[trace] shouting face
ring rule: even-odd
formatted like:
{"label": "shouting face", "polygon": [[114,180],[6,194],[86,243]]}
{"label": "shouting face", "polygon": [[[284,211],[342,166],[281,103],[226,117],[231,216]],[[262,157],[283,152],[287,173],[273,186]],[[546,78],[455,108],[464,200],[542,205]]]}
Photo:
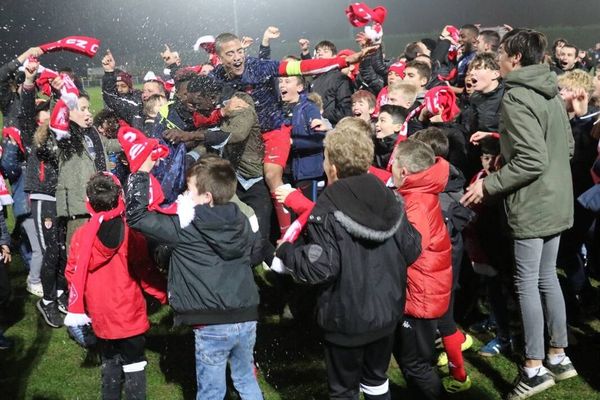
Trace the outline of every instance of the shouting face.
{"label": "shouting face", "polygon": [[229,41],[222,44],[218,55],[221,61],[223,66],[230,76],[238,77],[242,75],[244,71],[245,56],[245,52],[239,39],[235,39],[230,41]]}

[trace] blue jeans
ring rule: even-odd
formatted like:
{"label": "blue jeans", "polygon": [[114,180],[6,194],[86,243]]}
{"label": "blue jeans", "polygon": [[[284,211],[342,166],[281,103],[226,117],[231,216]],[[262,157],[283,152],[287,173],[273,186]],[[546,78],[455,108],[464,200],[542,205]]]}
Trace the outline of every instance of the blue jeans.
{"label": "blue jeans", "polygon": [[243,400],[259,400],[263,399],[255,374],[253,353],[256,337],[256,320],[247,322],[216,325],[208,325],[194,330],[195,338],[197,386],[197,400],[222,400],[226,393],[226,372],[227,362],[230,362],[231,376],[235,387]]}

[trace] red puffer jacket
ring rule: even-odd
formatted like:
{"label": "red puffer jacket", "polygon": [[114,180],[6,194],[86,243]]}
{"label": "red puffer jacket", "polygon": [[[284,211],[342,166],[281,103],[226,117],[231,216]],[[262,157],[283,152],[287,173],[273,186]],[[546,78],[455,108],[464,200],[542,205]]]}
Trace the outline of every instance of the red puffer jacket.
{"label": "red puffer jacket", "polygon": [[448,181],[449,173],[449,163],[438,156],[434,165],[424,171],[407,176],[399,190],[405,200],[405,206],[408,218],[422,236],[422,254],[408,269],[407,292],[405,314],[417,318],[431,319],[441,317],[448,309],[452,283],[452,262],[450,237],[443,218],[439,200],[439,195],[444,189]]}
{"label": "red puffer jacket", "polygon": [[[147,331],[150,326],[147,316],[146,302],[141,289],[156,298],[163,304],[167,303],[166,288],[166,280],[155,267],[148,254],[146,241],[141,234],[131,229],[125,224],[124,239],[118,247],[114,248],[106,247],[97,236],[94,241],[84,293],[85,308],[88,315],[91,319],[94,332],[99,337],[105,339],[121,339],[141,334]],[[82,240],[81,236],[84,230],[80,229],[74,234],[69,253],[76,254]],[[66,274],[68,279],[73,270],[76,257],[69,257]]]}

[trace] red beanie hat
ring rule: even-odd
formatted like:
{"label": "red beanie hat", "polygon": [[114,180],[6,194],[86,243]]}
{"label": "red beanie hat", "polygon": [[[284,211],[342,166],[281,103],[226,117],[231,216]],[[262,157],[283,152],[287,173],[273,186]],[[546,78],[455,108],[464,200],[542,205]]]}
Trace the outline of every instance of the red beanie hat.
{"label": "red beanie hat", "polygon": [[388,73],[393,72],[400,76],[403,80],[404,79],[405,73],[406,63],[402,61],[398,61],[390,66],[388,69]]}
{"label": "red beanie hat", "polygon": [[136,129],[129,126],[123,126],[119,129],[117,137],[126,155],[129,165],[130,171],[133,173],[137,172],[141,166],[150,154],[153,154],[153,159],[155,160],[166,157],[169,152],[168,147],[160,144],[158,140],[153,138],[149,139],[143,133]]}
{"label": "red beanie hat", "polygon": [[133,87],[132,76],[128,73],[123,71],[117,75],[116,80],[117,82],[121,82],[125,83],[131,90]]}

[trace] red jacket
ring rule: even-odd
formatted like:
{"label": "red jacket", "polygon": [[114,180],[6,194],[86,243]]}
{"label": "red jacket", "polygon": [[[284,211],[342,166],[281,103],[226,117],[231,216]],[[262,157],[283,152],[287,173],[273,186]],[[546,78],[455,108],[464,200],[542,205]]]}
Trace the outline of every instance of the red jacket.
{"label": "red jacket", "polygon": [[439,200],[439,193],[443,192],[449,178],[449,167],[448,162],[438,157],[435,164],[426,170],[407,176],[399,190],[405,200],[405,206],[408,218],[422,236],[422,254],[408,269],[407,290],[405,314],[417,318],[431,319],[440,317],[447,311],[449,303],[452,284],[452,262],[450,237],[443,218]]}
{"label": "red jacket", "polygon": [[[132,230],[125,224],[124,239],[117,248],[107,248],[96,236],[93,246],[84,293],[84,298],[87,315],[91,318],[93,330],[99,338],[108,339],[116,339],[125,338],[141,334],[147,331],[150,326],[147,316],[146,302],[141,289],[156,298],[163,304],[167,303],[166,286],[166,281],[159,271],[154,268],[154,264],[148,255],[146,240],[142,235]],[[73,272],[76,259],[79,249],[83,230],[79,229],[75,233],[72,240],[65,274],[68,281]]]}

